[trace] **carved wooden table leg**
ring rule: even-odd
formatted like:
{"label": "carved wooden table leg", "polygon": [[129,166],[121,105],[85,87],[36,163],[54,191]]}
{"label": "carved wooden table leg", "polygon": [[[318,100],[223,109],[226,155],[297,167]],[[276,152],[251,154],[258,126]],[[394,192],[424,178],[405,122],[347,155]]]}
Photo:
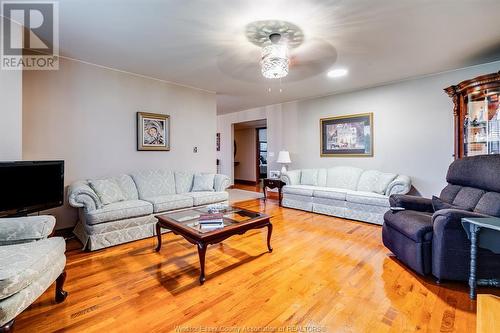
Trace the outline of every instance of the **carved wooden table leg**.
{"label": "carved wooden table leg", "polygon": [[16,319],[12,319],[12,320],[5,324],[6,325],[0,326],[0,333],[10,333],[14,332],[14,320]]}
{"label": "carved wooden table leg", "polygon": [[469,280],[470,294],[469,292],[470,299],[475,299],[476,295],[476,276],[477,254],[477,234],[480,229],[480,227],[474,224],[470,224],[470,239],[471,243],[470,256],[470,269]]}
{"label": "carved wooden table leg", "polygon": [[272,252],[273,250],[271,246],[271,242],[270,244],[271,238],[273,227],[271,223],[268,226],[267,243],[267,245],[269,252]]}
{"label": "carved wooden table leg", "polygon": [[10,333],[14,332],[14,325],[15,319],[12,319],[12,320],[8,322],[2,326],[0,326],[0,333]]}
{"label": "carved wooden table leg", "polygon": [[56,280],[56,284],[55,299],[57,303],[61,303],[65,300],[67,296],[67,292],[63,290],[64,284],[66,277],[66,271],[63,271]]}
{"label": "carved wooden table leg", "polygon": [[200,285],[203,285],[205,281],[205,258],[207,245],[200,243],[198,243],[198,250],[200,265],[200,275],[199,279]]}
{"label": "carved wooden table leg", "polygon": [[162,242],[162,240],[161,227],[159,222],[157,222],[156,225],[156,232],[158,243],[156,248],[156,252],[159,252],[161,248]]}

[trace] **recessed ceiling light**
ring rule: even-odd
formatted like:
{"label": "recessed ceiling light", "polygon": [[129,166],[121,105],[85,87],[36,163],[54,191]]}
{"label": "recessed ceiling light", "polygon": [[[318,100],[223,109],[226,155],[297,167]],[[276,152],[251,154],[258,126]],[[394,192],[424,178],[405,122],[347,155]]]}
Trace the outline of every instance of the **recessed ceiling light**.
{"label": "recessed ceiling light", "polygon": [[348,70],[344,68],[337,68],[339,69],[334,69],[329,71],[327,74],[327,76],[332,78],[336,78],[344,76],[348,74]]}

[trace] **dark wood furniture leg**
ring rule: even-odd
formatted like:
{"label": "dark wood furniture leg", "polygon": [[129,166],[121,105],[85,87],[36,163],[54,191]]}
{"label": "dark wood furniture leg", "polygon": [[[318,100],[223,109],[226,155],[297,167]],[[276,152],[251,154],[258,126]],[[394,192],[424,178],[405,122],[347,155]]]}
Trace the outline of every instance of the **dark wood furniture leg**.
{"label": "dark wood furniture leg", "polygon": [[67,292],[63,290],[65,279],[66,281],[66,271],[63,271],[56,280],[56,286],[55,297],[56,303],[60,303],[64,301],[66,298],[68,294]]}
{"label": "dark wood furniture leg", "polygon": [[199,279],[200,285],[203,285],[205,281],[205,258],[207,245],[200,243],[198,243],[198,250],[200,265],[200,275]]}
{"label": "dark wood furniture leg", "polygon": [[156,248],[155,251],[158,252],[160,251],[162,243],[161,226],[159,222],[157,222],[156,225],[156,232],[158,243]]}
{"label": "dark wood furniture leg", "polygon": [[279,207],[283,206],[282,205],[282,187],[278,187],[279,199]]}
{"label": "dark wood furniture leg", "polygon": [[267,188],[265,184],[263,186],[264,202],[266,202],[267,198],[267,193],[266,188]]}
{"label": "dark wood furniture leg", "polygon": [[2,326],[0,328],[0,333],[10,333],[14,332],[14,325],[15,319],[12,319],[12,320],[8,322]]}
{"label": "dark wood furniture leg", "polygon": [[273,227],[272,224],[269,224],[268,227],[267,241],[267,245],[269,252],[272,252],[273,250],[271,246],[271,242],[270,244]]}

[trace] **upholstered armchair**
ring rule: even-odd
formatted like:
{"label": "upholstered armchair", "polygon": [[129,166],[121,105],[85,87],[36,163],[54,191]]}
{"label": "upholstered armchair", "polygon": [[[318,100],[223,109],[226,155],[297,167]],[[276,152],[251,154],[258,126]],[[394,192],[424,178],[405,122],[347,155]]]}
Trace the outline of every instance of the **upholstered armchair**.
{"label": "upholstered armchair", "polygon": [[15,318],[48,289],[50,285],[56,281],[56,290],[55,299],[57,303],[63,302],[68,294],[62,289],[66,276],[65,269],[66,260],[65,253],[65,240],[61,237],[49,237],[55,225],[55,218],[51,216],[33,216],[35,217],[5,218],[0,218],[0,333],[12,332]]}
{"label": "upholstered armchair", "polygon": [[[461,222],[463,217],[500,217],[500,155],[488,155],[463,158],[455,161],[449,167],[446,179],[448,184],[441,192],[439,197],[431,199],[406,195],[394,195],[390,197],[390,207],[400,207],[404,209],[400,211],[388,211],[384,216],[382,235],[384,245],[394,253],[398,259],[418,273],[424,275],[432,273],[438,280],[447,280],[468,281],[470,265],[470,242]],[[478,252],[478,269],[477,274],[479,278],[500,278],[500,253],[495,253],[488,249],[479,247]]]}

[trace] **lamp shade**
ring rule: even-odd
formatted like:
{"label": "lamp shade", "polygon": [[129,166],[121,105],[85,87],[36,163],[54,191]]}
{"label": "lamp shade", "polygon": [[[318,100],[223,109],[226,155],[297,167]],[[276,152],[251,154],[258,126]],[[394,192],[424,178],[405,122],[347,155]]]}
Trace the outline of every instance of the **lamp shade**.
{"label": "lamp shade", "polygon": [[285,164],[287,163],[291,163],[290,155],[288,151],[280,151],[278,156],[277,163],[281,163]]}

